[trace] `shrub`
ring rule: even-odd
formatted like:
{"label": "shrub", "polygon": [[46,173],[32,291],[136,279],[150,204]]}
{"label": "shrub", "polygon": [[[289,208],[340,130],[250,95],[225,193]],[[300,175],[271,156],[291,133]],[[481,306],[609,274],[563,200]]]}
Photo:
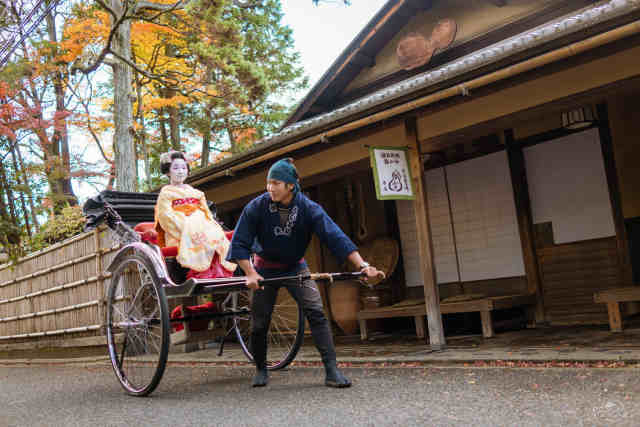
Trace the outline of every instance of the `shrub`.
{"label": "shrub", "polygon": [[33,236],[30,249],[33,251],[38,250],[76,235],[82,232],[86,220],[83,214],[81,206],[69,206],[64,208],[60,214],[54,216],[42,226],[39,232]]}

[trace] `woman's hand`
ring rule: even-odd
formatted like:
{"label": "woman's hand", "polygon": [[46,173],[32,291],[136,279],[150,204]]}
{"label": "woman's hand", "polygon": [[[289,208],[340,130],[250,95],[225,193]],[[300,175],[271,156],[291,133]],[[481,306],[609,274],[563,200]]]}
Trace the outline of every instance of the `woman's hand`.
{"label": "woman's hand", "polygon": [[246,284],[249,289],[254,290],[263,289],[263,288],[259,283],[263,278],[261,275],[254,271],[249,273],[246,277]]}

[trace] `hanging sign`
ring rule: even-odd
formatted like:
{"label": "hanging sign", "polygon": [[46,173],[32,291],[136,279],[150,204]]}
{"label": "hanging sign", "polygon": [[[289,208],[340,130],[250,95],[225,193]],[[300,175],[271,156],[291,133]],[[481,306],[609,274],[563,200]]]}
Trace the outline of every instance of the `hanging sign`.
{"label": "hanging sign", "polygon": [[409,157],[408,148],[390,147],[370,147],[369,149],[375,184],[377,197],[380,200],[407,199],[412,200],[415,198],[409,165]]}

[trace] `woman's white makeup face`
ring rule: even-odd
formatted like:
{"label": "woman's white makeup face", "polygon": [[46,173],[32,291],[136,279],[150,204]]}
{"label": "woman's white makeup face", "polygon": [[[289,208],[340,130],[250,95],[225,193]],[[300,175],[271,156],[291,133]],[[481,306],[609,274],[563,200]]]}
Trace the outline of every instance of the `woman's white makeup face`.
{"label": "woman's white makeup face", "polygon": [[182,158],[177,158],[172,161],[169,172],[170,183],[173,185],[178,185],[182,184],[185,180],[188,174],[188,168],[186,162]]}

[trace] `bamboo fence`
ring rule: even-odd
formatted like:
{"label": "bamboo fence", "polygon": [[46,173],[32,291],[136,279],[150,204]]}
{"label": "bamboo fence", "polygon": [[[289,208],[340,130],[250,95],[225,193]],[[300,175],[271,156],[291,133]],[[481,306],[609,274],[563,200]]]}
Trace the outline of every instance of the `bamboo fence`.
{"label": "bamboo fence", "polygon": [[92,231],[86,232],[32,254],[13,263],[0,265],[0,344],[8,344],[40,341],[44,336],[48,340],[67,340],[73,338],[96,337],[104,335],[104,312],[106,288],[108,281],[104,271],[115,255],[118,248],[111,237],[110,231],[104,226]]}

